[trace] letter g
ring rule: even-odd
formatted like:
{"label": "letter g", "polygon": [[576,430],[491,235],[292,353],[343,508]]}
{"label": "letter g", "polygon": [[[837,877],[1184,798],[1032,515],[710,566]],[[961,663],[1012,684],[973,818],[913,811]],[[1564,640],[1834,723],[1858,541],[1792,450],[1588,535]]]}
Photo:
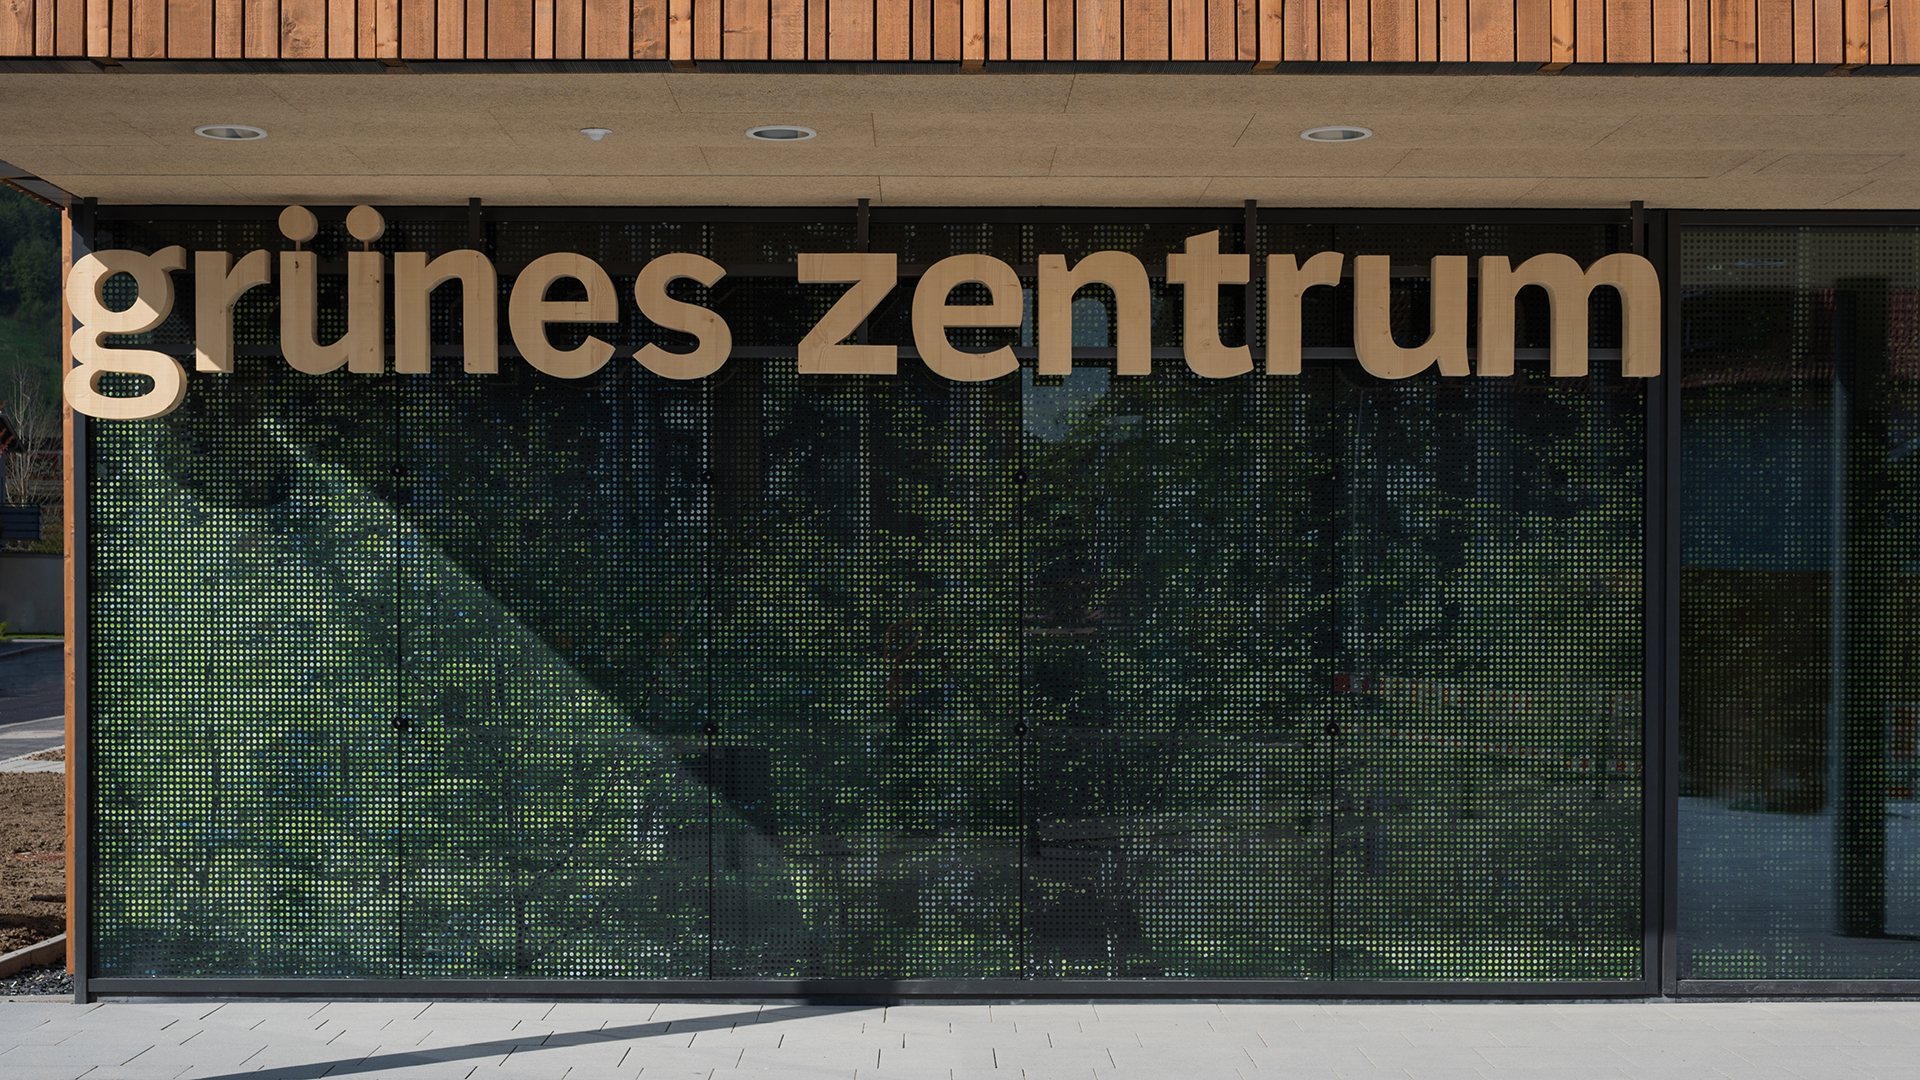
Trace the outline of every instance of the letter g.
{"label": "letter g", "polygon": [[[185,371],[174,358],[154,350],[107,348],[101,342],[107,334],[137,334],[153,329],[166,319],[175,303],[171,273],[187,267],[184,248],[174,245],[151,255],[125,250],[106,250],[77,259],[66,280],[68,305],[79,328],[72,333],[71,347],[75,365],[64,377],[65,397],[77,412],[104,419],[149,419],[167,415],[179,405],[185,395]],[[99,379],[107,373],[128,373],[149,376],[154,387],[139,397],[111,397],[100,392]],[[103,294],[105,283],[120,272],[134,277],[138,293],[132,305],[121,312],[107,308]]]}

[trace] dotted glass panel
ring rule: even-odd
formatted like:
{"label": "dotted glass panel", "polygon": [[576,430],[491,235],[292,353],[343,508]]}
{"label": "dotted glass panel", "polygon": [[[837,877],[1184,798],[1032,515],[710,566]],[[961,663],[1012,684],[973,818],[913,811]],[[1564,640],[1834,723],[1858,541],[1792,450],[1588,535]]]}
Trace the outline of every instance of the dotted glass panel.
{"label": "dotted glass panel", "polygon": [[715,968],[719,977],[1006,978],[1015,974],[1019,834],[1014,587],[1019,555],[1012,519],[1019,387],[1011,378],[980,384],[950,383],[909,362],[897,378],[799,377],[790,360],[743,368],[720,386],[715,433],[716,482],[726,494],[716,550],[714,693],[721,735],[710,753],[717,826],[738,818],[753,828],[714,834]]}
{"label": "dotted glass panel", "polygon": [[93,424],[89,457],[89,703],[93,796],[91,957],[98,976],[392,978],[400,974],[393,867],[403,842],[395,777],[395,516],[380,496],[391,459],[396,385],[391,380],[308,376],[264,367],[233,376],[198,375],[182,408],[159,422]]}
{"label": "dotted glass panel", "polygon": [[1641,970],[1642,671],[1644,383],[1619,377],[1617,362],[1596,361],[1589,379],[1551,379],[1535,368],[1508,379],[1446,380],[1431,374],[1389,383],[1350,370],[1335,387],[1331,411],[1340,427],[1332,620],[1341,669],[1333,678],[1329,812],[1335,977],[1528,980],[1632,978]]}
{"label": "dotted glass panel", "polygon": [[1697,979],[1920,979],[1920,825],[1914,802],[1920,688],[1912,613],[1919,598],[1920,480],[1912,451],[1920,442],[1920,229],[1898,227],[1689,227],[1681,237],[1683,458],[1680,761],[1680,976]]}
{"label": "dotted glass panel", "polygon": [[1022,538],[1025,574],[1021,619],[1029,740],[1026,790],[1029,836],[1024,894],[1028,973],[1034,978],[1326,978],[1329,974],[1326,705],[1333,671],[1329,562],[1331,432],[1324,409],[1333,373],[1321,367],[1302,379],[1213,382],[1167,362],[1145,379],[1086,365],[1055,381],[1024,375]]}
{"label": "dotted glass panel", "polygon": [[[1114,374],[1112,291],[1090,287],[1073,304],[1074,372],[953,383],[906,354],[895,378],[798,375],[791,348],[843,291],[789,277],[795,253],[851,249],[852,223],[485,220],[481,246],[500,263],[501,374],[464,374],[458,286],[432,294],[432,374],[304,377],[277,358],[278,290],[250,291],[236,309],[237,373],[191,375],[186,405],[164,421],[89,425],[96,975],[540,980],[777,979],[1629,979],[1639,976],[1642,385],[1597,359],[1591,379],[1555,380],[1525,351],[1515,378],[1373,380],[1353,361],[1308,357],[1306,375],[1203,380],[1166,352],[1144,378]],[[1125,249],[1154,269],[1207,223],[874,223],[873,249],[900,251],[903,280],[866,327],[868,341],[910,344],[913,274],[954,253],[994,254],[1026,275],[1023,326],[953,331],[958,347],[1032,349],[1035,260]],[[601,260],[621,297],[619,322],[550,330],[560,347],[600,336],[617,357],[583,380],[547,378],[514,356],[503,313],[515,269],[556,249]],[[1619,227],[1266,226],[1255,239],[1304,256],[1329,247],[1420,263],[1431,254],[1567,252],[1584,262],[1620,247]],[[678,282],[674,295],[719,310],[745,350],[712,378],[675,383],[644,372],[631,350],[687,343],[638,315],[630,289],[645,260],[677,249],[710,255],[731,271],[711,289]],[[282,249],[270,222],[111,222],[102,246]],[[336,214],[320,215],[321,338],[343,330],[345,237]],[[381,251],[464,248],[467,220],[394,213]],[[1307,347],[1351,345],[1348,288],[1309,293]],[[183,354],[193,341],[191,275],[181,275],[176,314],[141,342]],[[1181,346],[1183,290],[1154,280],[1152,345]],[[1426,281],[1406,274],[1393,290],[1397,335],[1425,336]],[[1221,341],[1246,340],[1245,288],[1221,290]],[[1617,304],[1601,289],[1592,304],[1595,346],[1618,347]],[[1545,306],[1521,295],[1520,348],[1545,344]],[[1221,251],[1243,251],[1243,229],[1223,225]]]}

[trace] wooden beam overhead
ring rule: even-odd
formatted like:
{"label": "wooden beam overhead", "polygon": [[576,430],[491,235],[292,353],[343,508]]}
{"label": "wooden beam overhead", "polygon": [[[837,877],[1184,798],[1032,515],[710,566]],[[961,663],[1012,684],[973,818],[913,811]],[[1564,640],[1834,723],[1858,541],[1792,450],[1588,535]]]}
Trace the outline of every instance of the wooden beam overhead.
{"label": "wooden beam overhead", "polygon": [[380,60],[653,60],[690,68],[701,61],[942,63],[983,70],[1002,62],[1239,62],[1259,71],[1294,63],[1540,64],[1550,71],[1572,64],[1739,64],[1846,66],[1920,63],[1920,0],[0,0],[0,58]]}

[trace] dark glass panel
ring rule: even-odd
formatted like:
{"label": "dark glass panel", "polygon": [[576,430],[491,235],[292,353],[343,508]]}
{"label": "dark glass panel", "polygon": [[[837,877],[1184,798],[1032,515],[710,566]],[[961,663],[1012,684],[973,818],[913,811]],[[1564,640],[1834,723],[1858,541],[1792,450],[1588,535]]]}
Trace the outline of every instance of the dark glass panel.
{"label": "dark glass panel", "polygon": [[401,825],[393,782],[395,522],[380,497],[390,456],[395,384],[386,378],[302,376],[275,365],[245,365],[237,375],[198,375],[187,403],[159,422],[95,424],[88,457],[89,761],[93,785],[91,963],[99,976],[384,978],[398,975],[394,867]]}
{"label": "dark glass panel", "polygon": [[982,384],[951,383],[908,361],[897,378],[799,377],[789,359],[737,365],[717,382],[714,459],[720,502],[715,569],[713,688],[719,735],[707,759],[716,781],[716,817],[740,820],[740,833],[715,839],[715,975],[721,977],[1005,978],[1016,974],[1018,811],[1014,636],[1010,597],[1019,554],[1011,528],[1017,386],[1010,378]]}
{"label": "dark glass panel", "polygon": [[1205,381],[1173,363],[1146,377],[1116,376],[1103,366],[1080,366],[1064,379],[1037,379],[1023,370],[1025,471],[1020,522],[1025,578],[1021,611],[1027,724],[1026,970],[1032,978],[1325,978],[1328,970],[1325,706],[1331,678],[1324,545],[1328,515],[1327,371],[1300,379]]}
{"label": "dark glass panel", "polygon": [[705,388],[651,378],[628,361],[570,383],[514,366],[497,378],[472,378],[447,361],[436,374],[408,377],[393,501],[402,522],[401,651],[403,736],[397,774],[411,818],[402,873],[407,976],[461,978],[686,978],[706,975],[708,784],[687,762],[703,745],[708,488],[704,481]]}
{"label": "dark glass panel", "polygon": [[1335,973],[1340,978],[1503,980],[1633,978],[1641,969],[1639,825],[1643,798],[1640,719],[1643,399],[1639,382],[1619,379],[1616,365],[1598,363],[1590,380],[1554,380],[1532,370],[1504,380],[1456,380],[1427,375],[1386,383],[1346,366],[1338,395],[1340,421],[1337,620],[1340,651],[1331,780]]}
{"label": "dark glass panel", "polygon": [[1911,451],[1920,435],[1920,230],[1899,227],[1691,227],[1682,234],[1683,450],[1680,819],[1680,976],[1699,979],[1920,978],[1920,834],[1914,823],[1915,640],[1907,614],[1915,604],[1920,487]]}

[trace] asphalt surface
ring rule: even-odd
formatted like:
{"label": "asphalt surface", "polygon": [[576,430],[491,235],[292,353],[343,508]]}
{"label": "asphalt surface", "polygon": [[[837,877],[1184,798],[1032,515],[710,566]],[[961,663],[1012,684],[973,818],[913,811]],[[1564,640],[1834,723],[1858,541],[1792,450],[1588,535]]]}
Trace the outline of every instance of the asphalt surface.
{"label": "asphalt surface", "polygon": [[64,682],[62,642],[56,641],[0,642],[0,760],[59,746],[63,744]]}

